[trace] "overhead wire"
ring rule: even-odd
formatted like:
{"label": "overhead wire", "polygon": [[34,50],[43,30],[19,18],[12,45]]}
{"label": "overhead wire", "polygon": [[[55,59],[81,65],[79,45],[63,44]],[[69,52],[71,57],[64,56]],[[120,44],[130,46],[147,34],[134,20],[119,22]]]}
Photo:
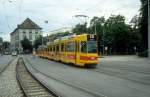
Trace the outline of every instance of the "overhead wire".
{"label": "overhead wire", "polygon": [[[84,10],[85,11],[80,12],[80,14],[82,14],[92,9],[94,9],[100,6],[96,6],[98,5],[102,2],[104,2],[102,1],[100,2],[99,2],[95,5]],[[122,6],[111,11],[111,13],[112,15],[112,12],[117,11],[122,8],[128,7],[131,3],[130,4],[126,4]],[[139,4],[136,5],[137,6],[139,6]],[[106,3],[107,0],[105,0]],[[101,11],[103,10],[98,10]],[[135,7],[135,3],[134,5]],[[105,11],[104,10],[104,12],[105,12]]]}
{"label": "overhead wire", "polygon": [[[99,5],[102,1],[103,3],[103,0],[101,0],[101,1],[97,3],[91,7],[88,8],[83,11],[80,12],[81,14],[87,12],[87,11],[98,7],[97,5]],[[106,3],[107,0],[105,0]],[[96,6],[96,7],[95,8],[95,6]]]}
{"label": "overhead wire", "polygon": [[5,5],[5,1],[3,1],[3,7],[4,11],[3,11],[6,22],[7,25],[9,29],[11,28],[10,25],[8,21],[8,17],[6,15],[6,11],[7,13]]}
{"label": "overhead wire", "polygon": [[19,5],[19,19],[21,22],[22,16],[22,8],[23,0],[20,0]]}

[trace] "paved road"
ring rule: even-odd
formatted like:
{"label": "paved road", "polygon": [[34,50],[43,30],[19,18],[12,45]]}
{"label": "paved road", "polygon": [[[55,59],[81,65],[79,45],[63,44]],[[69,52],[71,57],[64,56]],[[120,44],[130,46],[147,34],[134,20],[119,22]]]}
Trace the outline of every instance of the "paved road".
{"label": "paved road", "polygon": [[150,69],[150,64],[149,66],[150,61],[146,59],[137,58],[132,56],[127,56],[123,57],[119,56],[113,57],[106,57],[101,59],[99,64],[96,69],[87,69],[79,68],[62,64],[60,63],[47,60],[46,59],[34,58],[30,56],[24,56],[25,59],[29,61],[30,64],[35,68],[48,76],[51,76],[57,79],[64,80],[73,85],[79,86],[89,90],[90,91],[94,91],[97,93],[99,93],[108,97],[149,97],[150,93],[149,91],[150,89],[150,83],[149,85],[150,79],[150,75],[149,77]]}
{"label": "paved road", "polygon": [[98,71],[98,72],[106,74],[117,77],[124,79],[125,79],[135,82],[145,84],[149,84],[150,86],[150,60],[145,58],[139,58],[136,56],[112,56],[114,57],[109,57],[103,58],[98,66],[96,71]]}
{"label": "paved road", "polygon": [[8,66],[8,63],[15,57],[13,57],[10,55],[2,55],[4,56],[0,56],[0,73],[7,64]]}

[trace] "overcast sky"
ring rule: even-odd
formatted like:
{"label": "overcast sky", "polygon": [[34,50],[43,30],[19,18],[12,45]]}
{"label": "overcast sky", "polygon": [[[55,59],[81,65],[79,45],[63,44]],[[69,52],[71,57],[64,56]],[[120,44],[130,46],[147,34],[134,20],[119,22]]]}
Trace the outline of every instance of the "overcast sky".
{"label": "overcast sky", "polygon": [[[129,22],[133,16],[139,13],[140,5],[140,1],[138,0],[0,0],[0,36],[1,36],[6,40],[10,40],[10,34],[17,26],[17,24],[21,24],[27,17],[31,19],[36,23],[43,28],[43,33],[44,31],[45,35],[49,32],[56,29],[64,27],[72,27],[76,24],[80,22],[82,18],[76,18],[73,16],[81,14],[89,16],[90,17],[85,20],[89,21],[91,17],[96,16],[104,16],[107,18],[112,14],[116,15],[119,14],[124,15],[126,18],[126,22]],[[45,23],[46,19],[49,23]]]}

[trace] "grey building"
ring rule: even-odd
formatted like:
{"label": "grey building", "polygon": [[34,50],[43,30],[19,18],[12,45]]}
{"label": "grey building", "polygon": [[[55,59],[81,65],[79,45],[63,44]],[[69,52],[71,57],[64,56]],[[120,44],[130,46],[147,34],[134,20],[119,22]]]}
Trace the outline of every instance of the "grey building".
{"label": "grey building", "polygon": [[14,50],[19,50],[17,51],[22,52],[23,50],[22,45],[21,47],[21,42],[25,37],[30,40],[32,44],[33,44],[36,39],[41,35],[42,35],[42,28],[40,27],[30,19],[28,17],[24,22],[17,26],[17,28],[10,34],[11,38],[11,49]]}

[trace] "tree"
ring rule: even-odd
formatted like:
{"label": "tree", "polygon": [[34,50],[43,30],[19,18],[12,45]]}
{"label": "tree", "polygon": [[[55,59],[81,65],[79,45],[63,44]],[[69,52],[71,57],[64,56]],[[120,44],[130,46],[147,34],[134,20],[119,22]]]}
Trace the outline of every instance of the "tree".
{"label": "tree", "polygon": [[97,34],[98,36],[102,36],[103,28],[103,26],[105,22],[105,18],[103,16],[101,17],[93,17],[90,22],[90,33]]}
{"label": "tree", "polygon": [[42,45],[42,36],[39,36],[34,42],[33,48],[34,47],[36,49],[40,46],[38,45]]}
{"label": "tree", "polygon": [[103,41],[102,43],[103,39],[104,26],[105,20],[104,16],[100,17],[93,17],[90,22],[90,26],[88,32],[88,33],[92,34],[96,34],[98,39],[98,52],[100,52],[100,46],[103,45]]}
{"label": "tree", "polygon": [[3,48],[5,49],[9,48],[10,44],[10,42],[6,41],[4,41],[3,44]]}
{"label": "tree", "polygon": [[146,49],[148,49],[148,36],[147,38],[148,34],[148,0],[140,0],[141,2],[140,16],[141,15],[139,26],[140,31],[142,38],[143,41],[142,42],[143,45],[141,46],[144,47]]}
{"label": "tree", "polygon": [[83,23],[85,24],[78,24],[74,27],[76,28],[72,28],[74,29],[72,30],[74,34],[75,32],[77,35],[85,33],[87,33],[87,23]]}
{"label": "tree", "polygon": [[136,25],[132,28],[129,24],[126,24],[125,19],[125,17],[121,15],[112,15],[107,19],[106,19],[103,17],[93,17],[90,22],[90,25],[87,29],[86,24],[77,24],[73,30],[74,33],[79,34],[86,33],[84,32],[91,34],[97,34],[98,38],[98,48],[99,52],[103,50],[105,45],[106,46],[107,46],[109,51],[116,52],[118,54],[124,54],[130,52],[134,53],[134,48],[136,47],[140,47],[141,41],[141,35],[138,28],[139,26],[137,24],[139,21],[139,19],[137,19]]}
{"label": "tree", "polygon": [[[138,41],[140,37],[137,35],[136,35],[135,31],[133,34],[132,28],[128,25],[125,23],[125,17],[120,15],[113,15],[109,17],[106,21],[104,26],[105,28],[105,35],[104,44],[107,45],[107,46],[112,48],[115,52],[120,53],[128,52],[129,48],[132,48],[137,45],[138,42],[136,41]],[[134,40],[135,39],[137,40]]]}
{"label": "tree", "polygon": [[23,46],[23,51],[29,53],[30,52],[31,54],[32,50],[32,43],[25,37],[21,42],[22,48]]}

